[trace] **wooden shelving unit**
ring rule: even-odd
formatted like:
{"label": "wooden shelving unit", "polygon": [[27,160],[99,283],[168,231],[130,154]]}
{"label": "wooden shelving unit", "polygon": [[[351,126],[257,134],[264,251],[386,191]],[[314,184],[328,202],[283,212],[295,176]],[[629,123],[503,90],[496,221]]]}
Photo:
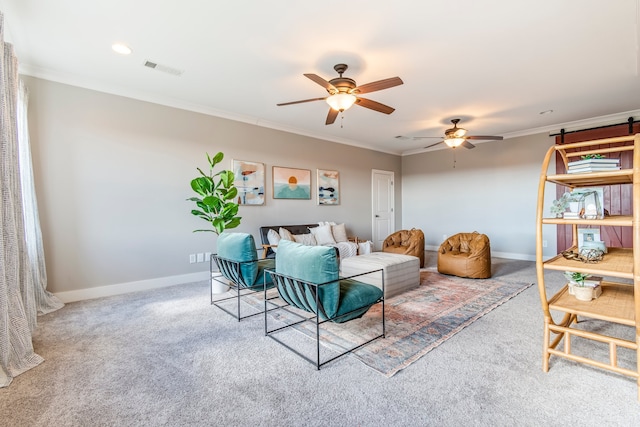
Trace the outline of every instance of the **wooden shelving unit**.
{"label": "wooden shelving unit", "polygon": [[[638,400],[640,400],[640,359],[637,355],[640,337],[640,133],[632,136],[606,139],[554,146],[549,149],[543,161],[538,193],[536,224],[536,263],[538,286],[544,318],[543,371],[549,371],[549,358],[553,355],[633,377],[638,383]],[[582,187],[601,187],[619,184],[633,184],[633,215],[609,216],[602,219],[568,219],[544,217],[545,190],[550,183],[567,187],[568,191]],[[582,226],[619,226],[632,228],[633,244],[631,248],[610,248],[601,261],[592,264],[565,258],[560,254],[544,260],[542,242],[544,225],[571,225],[573,232],[573,249],[577,248],[577,227]],[[564,174],[546,175],[550,165],[559,153],[566,166],[572,157],[589,154],[608,154],[633,150],[633,168],[613,171],[576,174]],[[548,297],[545,276],[546,270],[578,271],[606,277],[602,284],[602,295],[588,302],[578,300],[569,294],[567,285],[554,295]],[[603,335],[598,332],[575,328],[578,316],[612,322],[630,327],[635,329],[635,341]],[[609,348],[609,361],[600,361],[574,354],[570,346],[573,336],[606,344]],[[620,347],[636,350],[636,366],[633,370],[618,366],[617,351]],[[550,311],[561,312],[562,320],[555,321]]]}

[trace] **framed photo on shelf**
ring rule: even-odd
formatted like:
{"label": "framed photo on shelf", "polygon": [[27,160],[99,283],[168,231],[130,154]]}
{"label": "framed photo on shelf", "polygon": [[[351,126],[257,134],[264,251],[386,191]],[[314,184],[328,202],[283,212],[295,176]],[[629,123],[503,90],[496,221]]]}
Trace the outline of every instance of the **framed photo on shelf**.
{"label": "framed photo on shelf", "polygon": [[600,235],[600,228],[578,228],[578,250],[581,250],[585,245],[594,247],[595,243],[594,242],[601,242]]}
{"label": "framed photo on shelf", "polygon": [[273,166],[272,172],[273,186],[273,199],[311,199],[311,170]]}
{"label": "framed photo on shelf", "polygon": [[318,205],[338,205],[340,202],[339,172],[334,170],[317,169],[317,201]]}
{"label": "framed photo on shelf", "polygon": [[238,196],[237,203],[240,205],[265,205],[265,167],[263,163],[238,160],[232,160],[232,170],[234,173],[234,184],[238,191]]}

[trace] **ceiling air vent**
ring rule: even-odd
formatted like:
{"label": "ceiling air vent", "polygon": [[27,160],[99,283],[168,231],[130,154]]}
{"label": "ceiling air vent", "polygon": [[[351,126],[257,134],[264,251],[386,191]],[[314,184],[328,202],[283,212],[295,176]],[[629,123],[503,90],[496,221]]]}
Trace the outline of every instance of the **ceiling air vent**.
{"label": "ceiling air vent", "polygon": [[157,63],[152,61],[147,60],[144,62],[144,66],[159,71],[166,73],[171,75],[178,76],[182,75],[183,71],[184,70],[181,70]]}

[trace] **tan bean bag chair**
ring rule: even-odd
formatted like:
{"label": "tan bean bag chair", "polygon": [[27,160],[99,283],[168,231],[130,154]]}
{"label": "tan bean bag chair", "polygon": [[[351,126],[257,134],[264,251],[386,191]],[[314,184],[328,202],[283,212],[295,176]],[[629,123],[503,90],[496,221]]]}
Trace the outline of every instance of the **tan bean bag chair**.
{"label": "tan bean bag chair", "polygon": [[486,235],[475,232],[471,233],[460,233],[447,238],[440,246],[438,251],[437,268],[439,273],[471,278],[487,278],[491,277],[491,262],[490,243],[489,239]]}
{"label": "tan bean bag chair", "polygon": [[425,249],[424,233],[419,229],[414,228],[410,230],[400,230],[388,236],[384,241],[382,247],[382,251],[386,252],[416,256],[420,259],[420,268],[424,268],[425,257],[424,253]]}

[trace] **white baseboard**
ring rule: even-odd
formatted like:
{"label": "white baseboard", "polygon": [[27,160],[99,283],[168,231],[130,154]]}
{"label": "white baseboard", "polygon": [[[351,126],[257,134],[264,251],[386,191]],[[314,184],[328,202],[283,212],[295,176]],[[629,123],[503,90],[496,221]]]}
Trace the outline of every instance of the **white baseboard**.
{"label": "white baseboard", "polygon": [[[209,278],[209,271],[201,272],[137,281],[85,289],[53,293],[64,303],[117,295],[133,292],[161,288],[180,284],[206,280]],[[535,255],[511,253],[497,252],[492,251],[492,256],[502,258],[531,261],[535,261]],[[424,246],[427,251],[437,251],[440,246]]]}
{"label": "white baseboard", "polygon": [[118,295],[133,292],[161,288],[181,284],[205,280],[209,279],[209,270],[201,272],[137,281],[84,289],[54,293],[63,303],[92,299],[102,297]]}
{"label": "white baseboard", "polygon": [[[491,253],[492,257],[504,258],[508,259],[521,260],[532,261],[536,261],[536,257],[535,254],[526,254],[514,253],[500,252],[496,252],[492,250]],[[425,249],[428,251],[438,251],[440,245],[436,246],[425,245]]]}

